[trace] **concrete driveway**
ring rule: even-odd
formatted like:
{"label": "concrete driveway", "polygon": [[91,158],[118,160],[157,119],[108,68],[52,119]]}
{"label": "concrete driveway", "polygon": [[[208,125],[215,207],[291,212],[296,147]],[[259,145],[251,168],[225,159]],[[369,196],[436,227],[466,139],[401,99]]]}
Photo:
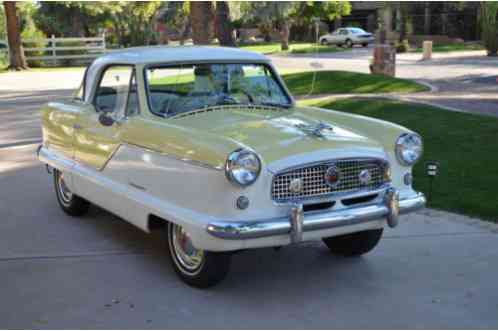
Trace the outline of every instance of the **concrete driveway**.
{"label": "concrete driveway", "polygon": [[2,285],[0,307],[0,329],[34,328],[38,329],[81,328],[180,328],[265,329],[276,328],[498,328],[498,290],[496,279],[498,268],[498,229],[454,215],[427,210],[405,218],[397,229],[388,231],[376,250],[364,257],[351,259],[335,257],[319,242],[284,248],[278,252],[267,248],[234,255],[231,275],[220,286],[207,290],[191,289],[178,280],[166,257],[165,244],[161,233],[148,235],[101,209],[93,207],[88,215],[82,218],[72,218],[64,214],[57,205],[50,177],[34,157],[35,144],[0,149],[0,234],[0,281]]}
{"label": "concrete driveway", "polygon": [[[25,80],[23,88],[9,90],[3,73],[0,77],[0,156],[0,299],[0,329],[34,328],[38,329],[83,328],[147,329],[152,328],[220,328],[224,329],[279,328],[498,328],[498,228],[494,225],[456,215],[428,210],[404,218],[398,228],[386,231],[385,236],[376,250],[361,258],[349,259],[332,256],[320,242],[307,243],[297,247],[287,247],[278,252],[271,249],[248,251],[234,256],[232,270],[225,282],[215,288],[204,291],[190,288],[178,280],[166,257],[164,238],[161,233],[146,234],[114,216],[96,207],[84,218],[72,218],[64,214],[56,203],[51,178],[36,160],[34,154],[40,134],[37,110],[41,104],[52,98],[70,96],[68,88],[77,86],[78,80],[54,81],[37,91],[35,82]],[[39,79],[49,78],[41,74]]]}

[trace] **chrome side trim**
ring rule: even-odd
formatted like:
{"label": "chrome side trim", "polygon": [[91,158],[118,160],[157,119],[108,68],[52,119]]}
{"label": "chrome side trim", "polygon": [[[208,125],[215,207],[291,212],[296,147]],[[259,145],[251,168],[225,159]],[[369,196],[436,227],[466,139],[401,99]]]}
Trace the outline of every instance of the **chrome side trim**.
{"label": "chrome side trim", "polygon": [[174,155],[159,151],[154,150],[143,146],[126,142],[128,143],[123,143],[120,145],[126,145],[130,147],[138,148],[146,151],[150,153],[152,153],[167,157],[171,159],[172,159],[190,164],[195,166],[202,167],[208,169],[220,171],[224,171],[224,167],[220,165],[221,166],[214,166],[210,164],[195,160],[194,160],[187,158],[181,158]]}
{"label": "chrome side trim", "polygon": [[[302,226],[302,232],[321,230],[353,225],[395,216],[398,211],[391,209],[392,204],[388,202],[393,200],[388,199],[386,201],[373,205],[359,207],[330,212],[316,212],[303,215]],[[288,217],[282,217],[265,220],[252,221],[226,222],[213,222],[208,225],[206,230],[210,234],[215,237],[228,240],[238,240],[260,238],[279,235],[292,235],[293,223],[292,219],[300,217],[297,210]],[[417,193],[415,196],[399,201],[399,214],[405,214],[421,208],[425,205],[425,196],[421,193]],[[395,198],[398,194],[393,194],[391,198]]]}

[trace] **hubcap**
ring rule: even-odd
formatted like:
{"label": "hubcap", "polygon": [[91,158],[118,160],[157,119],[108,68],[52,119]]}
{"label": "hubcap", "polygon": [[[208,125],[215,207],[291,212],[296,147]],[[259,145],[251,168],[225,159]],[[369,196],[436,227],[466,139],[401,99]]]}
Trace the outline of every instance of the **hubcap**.
{"label": "hubcap", "polygon": [[66,204],[70,203],[72,198],[72,193],[67,186],[64,180],[63,174],[61,173],[60,172],[57,181],[58,185],[59,195],[62,201]]}
{"label": "hubcap", "polygon": [[196,249],[193,245],[190,237],[186,231],[182,227],[175,224],[172,230],[172,241],[174,253],[181,266],[189,271],[194,271],[199,268],[202,264],[204,259],[204,253],[202,250]]}

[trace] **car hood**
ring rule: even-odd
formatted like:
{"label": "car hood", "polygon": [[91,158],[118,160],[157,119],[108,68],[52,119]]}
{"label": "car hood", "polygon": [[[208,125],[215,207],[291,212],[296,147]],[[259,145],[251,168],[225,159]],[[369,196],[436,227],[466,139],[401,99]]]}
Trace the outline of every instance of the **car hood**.
{"label": "car hood", "polygon": [[195,131],[205,131],[217,136],[226,138],[252,150],[259,154],[265,163],[269,164],[273,162],[295,157],[303,162],[303,154],[309,155],[315,161],[320,158],[331,158],[331,153],[336,157],[353,157],[369,155],[385,155],[383,145],[365,133],[329,119],[325,121],[316,119],[312,113],[293,108],[289,110],[275,110],[225,109],[191,114],[175,119],[176,124]]}

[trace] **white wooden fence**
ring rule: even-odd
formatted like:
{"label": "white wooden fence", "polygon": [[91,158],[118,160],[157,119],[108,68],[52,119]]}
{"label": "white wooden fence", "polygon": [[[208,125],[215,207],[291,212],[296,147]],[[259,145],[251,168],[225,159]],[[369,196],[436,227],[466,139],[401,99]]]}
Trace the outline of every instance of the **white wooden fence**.
{"label": "white wooden fence", "polygon": [[[48,62],[54,64],[55,64],[60,60],[84,60],[93,59],[107,52],[106,47],[105,34],[99,37],[77,38],[56,38],[53,34],[51,38],[41,39],[29,39],[23,40],[23,47],[26,58],[28,61],[32,60]],[[8,45],[6,41],[0,40],[0,44]],[[3,51],[8,53],[8,47]],[[0,52],[2,52],[1,47]]]}

